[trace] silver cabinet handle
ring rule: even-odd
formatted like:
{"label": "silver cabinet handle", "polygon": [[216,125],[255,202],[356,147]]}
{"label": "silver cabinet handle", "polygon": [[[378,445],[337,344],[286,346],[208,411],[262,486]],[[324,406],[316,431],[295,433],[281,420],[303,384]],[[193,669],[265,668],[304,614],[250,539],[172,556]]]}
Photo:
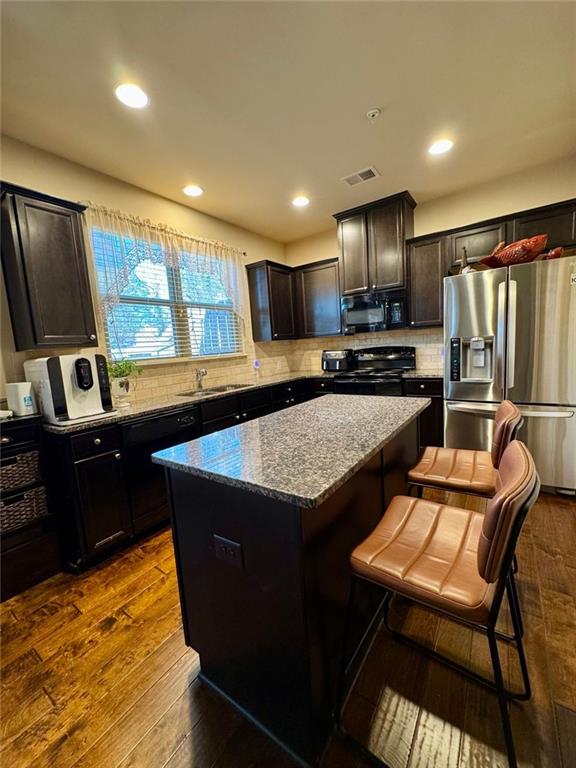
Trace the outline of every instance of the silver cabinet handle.
{"label": "silver cabinet handle", "polygon": [[425,385],[424,384],[420,384],[419,387],[420,389],[424,389],[425,387]]}
{"label": "silver cabinet handle", "polygon": [[3,445],[9,444],[9,443],[13,442],[13,438],[9,436],[2,436],[0,439],[0,443]]}
{"label": "silver cabinet handle", "polygon": [[245,412],[243,412],[242,415],[243,418],[246,418],[247,417],[247,413]]}
{"label": "silver cabinet handle", "polygon": [[100,438],[95,438],[94,441],[93,440],[95,446],[99,446],[101,443],[102,442]]}
{"label": "silver cabinet handle", "polygon": [[240,420],[241,416],[240,418],[240,414],[235,414],[235,418],[236,420]]}
{"label": "silver cabinet handle", "polygon": [[274,337],[277,338],[278,337],[278,333],[274,333]]}
{"label": "silver cabinet handle", "polygon": [[517,303],[517,282],[513,280],[509,280],[509,298],[508,321],[508,359],[507,382],[507,388],[510,389],[514,387],[515,381],[515,357],[516,335]]}
{"label": "silver cabinet handle", "polygon": [[114,454],[114,458],[117,460],[120,460],[122,457],[120,452],[118,452]]}
{"label": "silver cabinet handle", "polygon": [[90,334],[89,338],[91,341],[95,341],[96,339],[96,335],[94,334]]}

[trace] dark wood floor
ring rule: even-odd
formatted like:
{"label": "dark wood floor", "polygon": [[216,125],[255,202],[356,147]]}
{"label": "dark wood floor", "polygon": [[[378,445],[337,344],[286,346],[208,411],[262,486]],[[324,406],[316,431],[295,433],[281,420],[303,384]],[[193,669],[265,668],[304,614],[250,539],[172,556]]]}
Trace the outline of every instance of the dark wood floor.
{"label": "dark wood floor", "polygon": [[[162,532],[83,576],[59,575],[2,605],[2,766],[26,768],[296,768],[293,761],[198,680],[198,655],[185,647],[182,636],[176,580],[169,532]],[[383,630],[378,634],[346,709],[346,727],[394,768],[500,767],[506,765],[495,698],[492,694],[393,640]],[[576,765],[576,502],[558,497],[542,496],[524,528],[519,550],[519,585],[526,626],[526,646],[534,693],[530,703],[512,706],[513,728],[521,766],[569,768]],[[397,602],[394,619],[406,630],[480,669],[489,669],[485,638]],[[366,768],[370,765],[342,740],[331,742],[321,768]],[[512,650],[505,656],[508,679],[518,678]],[[450,503],[477,505],[483,503],[463,496],[450,496]]]}

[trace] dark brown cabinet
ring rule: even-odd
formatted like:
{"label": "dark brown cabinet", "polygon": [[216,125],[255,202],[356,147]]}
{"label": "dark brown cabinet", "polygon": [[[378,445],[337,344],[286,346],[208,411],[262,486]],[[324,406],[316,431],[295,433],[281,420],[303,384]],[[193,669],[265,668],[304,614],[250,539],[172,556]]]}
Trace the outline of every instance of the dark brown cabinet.
{"label": "dark brown cabinet", "polygon": [[42,430],[40,416],[28,416],[2,420],[1,424],[0,499],[0,600],[5,600],[52,576],[61,569],[60,552],[54,516],[48,509],[43,472],[43,459],[41,445]]}
{"label": "dark brown cabinet", "polygon": [[455,233],[447,237],[447,252],[449,265],[462,265],[464,256],[468,264],[477,262],[489,255],[500,242],[506,240],[506,222],[495,222],[497,223],[473,227]]}
{"label": "dark brown cabinet", "polygon": [[81,216],[83,206],[52,198],[3,183],[1,209],[2,231],[2,259],[16,350],[63,346],[93,346],[97,344],[96,329],[84,245]]}
{"label": "dark brown cabinet", "polygon": [[349,211],[335,214],[338,224],[338,236],[341,258],[341,286],[343,295],[350,295],[371,290],[388,290],[406,287],[406,257],[405,240],[413,235],[413,210],[415,202],[408,192],[404,192]]}
{"label": "dark brown cabinet", "polygon": [[368,256],[368,246],[366,220],[366,216],[363,212],[342,218],[338,222],[338,238],[341,256],[342,272],[342,294],[347,295],[365,292],[369,289]]}
{"label": "dark brown cabinet", "polygon": [[444,446],[443,383],[443,379],[434,377],[428,378],[409,378],[403,380],[403,396],[430,397],[431,403],[427,409],[421,413],[418,419],[419,445],[421,450],[427,446]]}
{"label": "dark brown cabinet", "polygon": [[548,234],[548,248],[553,248],[559,246],[572,246],[576,244],[576,201],[570,201],[566,203],[548,206],[514,215],[508,220],[508,243],[521,239],[532,237],[539,234]]}
{"label": "dark brown cabinet", "polygon": [[336,335],[340,333],[340,296],[338,259],[332,259],[293,268],[267,261],[247,265],[253,341],[267,341],[319,336]]}
{"label": "dark brown cabinet", "polygon": [[253,339],[257,341],[292,339],[296,337],[296,324],[293,269],[268,261],[262,261],[247,266]]}
{"label": "dark brown cabinet", "polygon": [[112,548],[132,536],[130,509],[122,462],[122,454],[118,451],[113,451],[74,463],[78,495],[77,501],[82,511],[82,522],[85,556],[88,559]]}
{"label": "dark brown cabinet", "polygon": [[445,237],[440,237],[425,238],[414,241],[409,245],[408,257],[409,261],[409,286],[410,326],[415,327],[442,325],[443,321],[443,279],[446,274]]}
{"label": "dark brown cabinet", "polygon": [[339,277],[338,260],[334,259],[304,266],[296,270],[294,274],[296,285],[296,301],[298,321],[298,334],[299,338],[336,335],[341,333],[341,317],[339,287]]}

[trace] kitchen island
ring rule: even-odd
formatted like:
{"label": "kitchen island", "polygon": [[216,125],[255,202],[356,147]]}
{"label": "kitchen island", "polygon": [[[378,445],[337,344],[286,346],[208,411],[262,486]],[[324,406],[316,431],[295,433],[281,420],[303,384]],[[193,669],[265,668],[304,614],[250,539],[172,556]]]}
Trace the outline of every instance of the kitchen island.
{"label": "kitchen island", "polygon": [[[350,581],[348,560],[351,550],[374,529],[391,497],[406,490],[405,473],[417,461],[417,417],[431,402],[423,398],[326,395],[318,399],[155,453],[152,459],[165,467],[171,500],[174,543],[186,643],[199,652],[203,681],[214,687],[306,765],[318,761],[332,727],[346,607]],[[359,638],[378,612],[379,597],[367,586],[354,625]]]}

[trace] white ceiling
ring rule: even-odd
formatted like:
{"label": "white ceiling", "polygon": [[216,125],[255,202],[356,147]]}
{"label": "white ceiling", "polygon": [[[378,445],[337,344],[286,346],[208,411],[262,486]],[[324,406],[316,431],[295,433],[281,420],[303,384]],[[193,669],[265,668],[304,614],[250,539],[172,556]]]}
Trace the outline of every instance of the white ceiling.
{"label": "white ceiling", "polygon": [[[576,4],[547,2],[478,3],[242,2],[6,2],[2,3],[3,129],[6,134],[285,243],[328,228],[336,211],[409,188],[419,203],[573,152],[576,145]],[[113,99],[113,87],[121,81],[136,81],[151,96],[149,109],[129,110]],[[373,164],[383,176],[353,189],[345,186],[339,178]],[[426,147],[439,136],[452,136],[456,146],[449,155],[431,158]],[[191,201],[180,192],[187,182],[203,185],[206,195]],[[295,194],[307,194],[313,202],[307,209],[293,209],[289,202]],[[373,125],[364,118],[367,109],[380,106],[383,116]]]}

